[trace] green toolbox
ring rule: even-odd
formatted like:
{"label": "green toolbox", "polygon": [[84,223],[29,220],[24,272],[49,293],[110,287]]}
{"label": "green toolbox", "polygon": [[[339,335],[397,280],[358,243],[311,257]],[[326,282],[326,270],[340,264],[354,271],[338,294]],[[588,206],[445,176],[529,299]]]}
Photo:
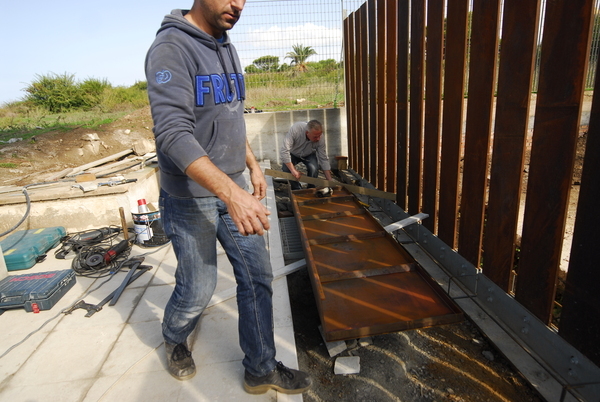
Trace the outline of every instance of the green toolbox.
{"label": "green toolbox", "polygon": [[0,242],[0,246],[2,250],[6,266],[8,271],[12,271],[28,269],[35,265],[35,263],[45,258],[46,252],[56,246],[66,234],[65,228],[61,226],[53,227],[18,231],[11,234]]}

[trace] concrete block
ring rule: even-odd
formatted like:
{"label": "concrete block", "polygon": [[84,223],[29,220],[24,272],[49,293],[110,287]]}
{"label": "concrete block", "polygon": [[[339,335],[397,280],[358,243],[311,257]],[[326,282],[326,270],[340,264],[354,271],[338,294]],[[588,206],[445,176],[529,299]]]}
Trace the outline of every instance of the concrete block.
{"label": "concrete block", "polygon": [[334,373],[337,375],[341,375],[358,374],[360,371],[360,358],[357,356],[352,356],[348,357],[337,357],[334,367]]}
{"label": "concrete block", "polygon": [[345,341],[341,341],[327,342],[325,339],[321,326],[319,326],[319,330],[324,341],[330,357],[333,357],[345,351],[347,348]]}
{"label": "concrete block", "polygon": [[365,347],[373,344],[372,338],[370,337],[363,337],[365,338],[360,338],[358,342],[360,347]]}

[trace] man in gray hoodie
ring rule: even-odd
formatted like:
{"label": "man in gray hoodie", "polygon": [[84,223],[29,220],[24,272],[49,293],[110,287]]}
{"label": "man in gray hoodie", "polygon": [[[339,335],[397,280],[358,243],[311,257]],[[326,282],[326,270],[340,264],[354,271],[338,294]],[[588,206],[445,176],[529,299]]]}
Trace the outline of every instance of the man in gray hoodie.
{"label": "man in gray hoodie", "polygon": [[[311,386],[311,379],[306,373],[288,368],[275,360],[271,282],[274,277],[262,233],[269,228],[268,211],[260,202],[266,195],[266,181],[247,141],[244,117],[245,86],[238,55],[227,34],[240,17],[245,0],[195,0],[191,10],[175,10],[164,18],[155,40],[148,52],[145,65],[160,172],[161,191],[159,202],[165,232],[171,241],[177,260],[176,285],[166,307],[162,326],[169,372],[176,378],[182,380],[193,378],[196,370],[187,341],[214,292],[217,279],[216,240],[220,242],[232,263],[237,283],[237,300],[239,315],[239,341],[244,354],[244,389],[250,393],[263,393],[272,388],[285,393],[302,393]],[[243,173],[247,166],[254,194],[248,192]]]}

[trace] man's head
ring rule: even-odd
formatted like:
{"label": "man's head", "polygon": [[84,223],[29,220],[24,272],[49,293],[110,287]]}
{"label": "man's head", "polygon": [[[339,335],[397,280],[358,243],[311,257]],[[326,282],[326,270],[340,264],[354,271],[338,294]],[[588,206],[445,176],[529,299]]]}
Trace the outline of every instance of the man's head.
{"label": "man's head", "polygon": [[307,123],[306,136],[311,142],[318,142],[321,138],[323,131],[322,126],[320,122],[316,120],[312,120]]}
{"label": "man's head", "polygon": [[191,10],[185,17],[187,19],[205,32],[216,38],[220,38],[226,30],[231,29],[239,19],[242,11],[245,4],[246,0],[195,0]]}

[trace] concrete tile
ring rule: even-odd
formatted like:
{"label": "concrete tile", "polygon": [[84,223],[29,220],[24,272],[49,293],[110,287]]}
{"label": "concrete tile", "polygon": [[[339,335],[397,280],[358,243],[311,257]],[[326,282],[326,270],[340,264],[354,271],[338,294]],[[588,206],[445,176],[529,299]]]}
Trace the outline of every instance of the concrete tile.
{"label": "concrete tile", "polygon": [[99,375],[109,377],[116,373],[135,372],[146,372],[164,370],[166,366],[160,361],[159,354],[164,355],[163,339],[161,329],[161,324],[159,320],[126,325],[115,344],[108,357],[103,365]]}
{"label": "concrete tile", "polygon": [[21,367],[40,346],[52,330],[52,327],[46,327],[42,331],[35,333],[25,340],[26,333],[18,334],[14,333],[7,341],[2,344],[0,352],[3,357],[0,360],[0,382],[17,372]]}
{"label": "concrete tile", "polygon": [[196,337],[193,342],[193,354],[195,361],[202,362],[202,364],[208,364],[219,363],[236,360],[241,362],[244,356],[239,345],[238,328],[238,313],[235,299],[231,299],[206,310],[197,326]]}
{"label": "concrete tile", "polygon": [[108,326],[101,328],[97,327],[77,329],[55,330],[46,338],[42,346],[36,350],[10,381],[10,386],[24,386],[32,383],[33,378],[36,384],[45,384],[58,383],[92,378],[96,376],[122,330],[124,324]]}
{"label": "concrete tile", "polygon": [[294,369],[298,369],[298,365],[293,327],[289,326],[290,327],[276,327],[274,332],[276,349],[276,359],[282,362],[286,366]]}
{"label": "concrete tile", "polygon": [[94,383],[94,379],[89,379],[56,383],[38,384],[34,379],[25,384],[14,386],[9,386],[2,388],[0,399],[4,401],[50,401],[73,402],[79,402],[84,398],[88,390]]}
{"label": "concrete tile", "polygon": [[179,381],[170,376],[165,370],[147,373],[127,373],[122,376],[106,377],[98,380],[90,390],[85,400],[90,402],[99,400],[164,401],[191,402],[264,401],[277,402],[277,392],[271,391],[262,395],[253,396],[246,393],[242,387],[243,369],[240,362],[226,362],[207,366],[199,366],[195,377],[187,381]]}
{"label": "concrete tile", "polygon": [[360,357],[356,356],[351,356],[347,357],[337,357],[334,366],[334,373],[337,375],[343,375],[356,374],[360,373]]}
{"label": "concrete tile", "polygon": [[287,284],[287,280],[285,277],[274,281],[272,285],[274,293],[273,296],[273,304],[274,326],[277,327],[284,327],[291,326],[292,324],[291,308]]}
{"label": "concrete tile", "polygon": [[149,286],[146,290],[129,319],[129,323],[152,321],[158,320],[162,320],[164,312],[164,308],[173,290],[173,285],[163,285],[159,286]]}
{"label": "concrete tile", "polygon": [[[145,288],[139,288],[135,289],[126,289],[120,297],[117,303],[113,307],[106,303],[101,310],[95,313],[90,317],[86,317],[87,310],[83,309],[75,309],[72,313],[65,315],[57,329],[75,329],[97,327],[105,327],[111,325],[121,325],[127,322],[133,310],[143,297]],[[100,294],[91,294],[82,299],[87,303],[95,305],[99,303],[109,294],[115,289],[114,284],[111,284],[112,287],[106,289]]]}

